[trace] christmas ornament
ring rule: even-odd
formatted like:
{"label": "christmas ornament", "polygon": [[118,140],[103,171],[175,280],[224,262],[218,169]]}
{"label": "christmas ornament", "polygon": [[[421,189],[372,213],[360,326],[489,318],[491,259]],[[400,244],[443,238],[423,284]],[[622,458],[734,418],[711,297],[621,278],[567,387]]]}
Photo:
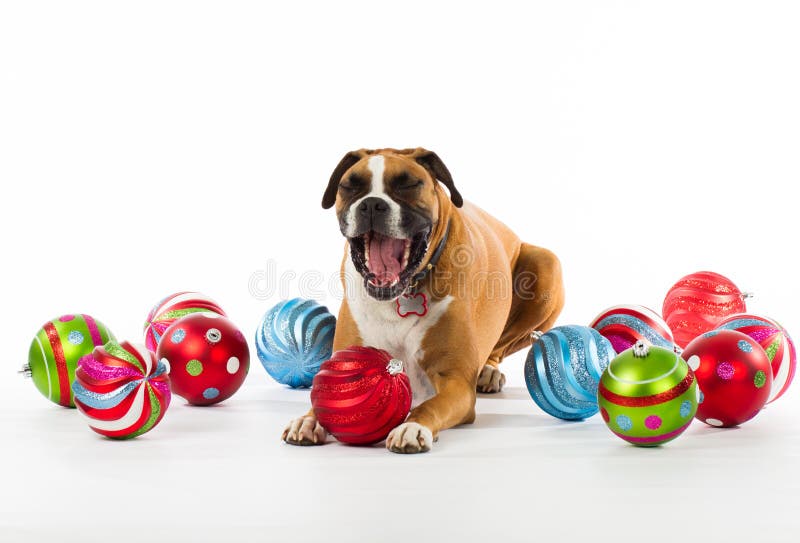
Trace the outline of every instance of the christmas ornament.
{"label": "christmas ornament", "polygon": [[321,363],[331,357],[336,320],[327,308],[311,300],[297,298],[281,302],[267,312],[256,332],[256,346],[257,354],[266,371],[278,382],[294,388],[311,386],[314,375],[318,372]]}
{"label": "christmas ornament", "polygon": [[597,387],[601,374],[615,354],[612,344],[594,329],[583,326],[572,325],[556,327],[544,334],[534,333],[534,342],[528,354],[525,365],[525,378],[529,393],[538,406],[552,416],[567,420],[578,420],[587,418],[597,413]]}
{"label": "christmas ornament", "polygon": [[75,381],[72,386],[77,407],[88,419],[90,428],[99,434],[116,439],[127,439],[136,437],[147,432],[157,425],[163,417],[171,399],[166,364],[157,363],[154,354],[143,345],[137,345],[124,342],[110,341],[103,346],[95,348],[91,354],[82,358],[79,362]]}
{"label": "christmas ornament", "polygon": [[609,429],[617,436],[635,445],[647,447],[660,445],[676,438],[688,428],[697,409],[697,386],[694,374],[687,365],[673,349],[649,345],[643,341],[639,341],[634,346],[615,357],[603,373],[598,389],[598,401],[602,417]]}
{"label": "christmas ornament", "polygon": [[144,327],[145,343],[148,349],[155,351],[166,329],[179,319],[190,314],[209,312],[224,316],[225,312],[212,300],[201,293],[193,292],[178,292],[165,298],[153,307],[147,317]]}
{"label": "christmas ornament", "polygon": [[700,391],[700,398],[696,418],[712,426],[727,427],[739,425],[754,417],[763,408],[769,397],[772,384],[772,372],[769,360],[765,352],[755,340],[745,334],[732,330],[714,330],[694,339],[681,354],[695,373]]}
{"label": "christmas ornament", "polygon": [[28,361],[20,373],[32,378],[35,386],[44,396],[53,402],[66,407],[75,407],[70,386],[74,380],[77,363],[80,358],[91,353],[96,346],[102,345],[114,337],[107,327],[97,320],[86,314],[67,314],[44,324],[34,337],[29,349]]}
{"label": "christmas ornament", "polygon": [[320,424],[341,442],[360,445],[377,443],[385,439],[391,430],[404,421],[410,410],[412,395],[409,379],[403,371],[403,362],[393,358],[385,351],[368,347],[352,346],[346,349],[335,352],[330,360],[323,363],[313,381],[311,396],[313,410]]}
{"label": "christmas ornament", "polygon": [[660,316],[648,308],[638,305],[621,305],[607,309],[599,314],[589,325],[611,342],[616,354],[630,348],[638,341],[643,340],[652,345],[672,349],[674,345],[672,333],[667,325]]}
{"label": "christmas ornament", "polygon": [[663,304],[662,315],[673,333],[676,342],[682,349],[693,339],[702,333],[712,330],[725,318],[734,314],[746,312],[745,299],[748,295],[743,294],[736,285],[727,278],[713,272],[697,272],[684,277],[672,286],[666,296]]}
{"label": "christmas ornament", "polygon": [[756,341],[764,350],[771,364],[773,380],[771,391],[767,404],[773,401],[785,393],[792,381],[795,373],[797,358],[795,346],[787,331],[775,321],[768,318],[745,314],[739,314],[727,318],[720,323],[717,329],[725,329],[734,330],[744,333]]}
{"label": "christmas ornament", "polygon": [[233,395],[241,386],[249,370],[249,348],[243,335],[230,320],[215,313],[206,312],[191,314],[178,320],[166,329],[156,351],[157,360],[170,365],[170,380],[172,391],[194,405],[210,405],[223,401]]}

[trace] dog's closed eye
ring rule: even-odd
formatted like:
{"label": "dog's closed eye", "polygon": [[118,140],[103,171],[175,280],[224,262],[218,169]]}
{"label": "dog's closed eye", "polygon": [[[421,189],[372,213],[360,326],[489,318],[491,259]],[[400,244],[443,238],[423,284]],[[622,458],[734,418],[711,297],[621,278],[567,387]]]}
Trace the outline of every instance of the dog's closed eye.
{"label": "dog's closed eye", "polygon": [[361,190],[365,187],[367,183],[365,179],[357,174],[354,174],[343,180],[342,181],[339,186],[340,189],[351,192],[355,192]]}

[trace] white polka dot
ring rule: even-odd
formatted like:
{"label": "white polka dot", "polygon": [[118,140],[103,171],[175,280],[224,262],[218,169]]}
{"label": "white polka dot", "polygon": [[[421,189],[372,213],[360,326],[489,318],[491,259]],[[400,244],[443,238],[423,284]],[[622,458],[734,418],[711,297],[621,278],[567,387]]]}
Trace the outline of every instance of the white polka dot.
{"label": "white polka dot", "polygon": [[169,374],[171,370],[171,366],[170,363],[167,358],[163,357],[162,358],[160,361],[162,363],[166,366],[166,373]]}
{"label": "white polka dot", "polygon": [[724,423],[720,420],[713,418],[709,418],[704,421],[708,424],[717,427],[722,427]]}
{"label": "white polka dot", "polygon": [[687,362],[689,366],[693,371],[697,371],[698,368],[699,370],[700,364],[700,359],[698,355],[692,355]]}
{"label": "white polka dot", "polygon": [[229,374],[234,374],[238,371],[240,366],[240,362],[237,357],[233,356],[234,357],[230,357],[227,363],[227,370]]}

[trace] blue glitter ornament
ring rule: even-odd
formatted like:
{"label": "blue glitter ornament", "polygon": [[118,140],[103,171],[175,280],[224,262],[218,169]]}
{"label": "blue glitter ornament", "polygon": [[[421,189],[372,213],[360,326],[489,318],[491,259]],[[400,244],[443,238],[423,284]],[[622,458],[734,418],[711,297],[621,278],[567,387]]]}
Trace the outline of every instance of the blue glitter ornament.
{"label": "blue glitter ornament", "polygon": [[311,300],[296,298],[278,304],[267,312],[256,333],[256,346],[257,354],[265,369],[276,381],[294,388],[311,386],[313,378],[318,371],[321,363],[331,357],[336,320],[326,307]]}
{"label": "blue glitter ornament", "polygon": [[611,343],[597,331],[586,326],[570,325],[556,327],[543,334],[534,333],[534,342],[528,354],[525,366],[525,378],[529,393],[537,405],[550,415],[564,420],[579,420],[587,418],[598,412],[597,395],[598,384],[603,371],[616,354]]}

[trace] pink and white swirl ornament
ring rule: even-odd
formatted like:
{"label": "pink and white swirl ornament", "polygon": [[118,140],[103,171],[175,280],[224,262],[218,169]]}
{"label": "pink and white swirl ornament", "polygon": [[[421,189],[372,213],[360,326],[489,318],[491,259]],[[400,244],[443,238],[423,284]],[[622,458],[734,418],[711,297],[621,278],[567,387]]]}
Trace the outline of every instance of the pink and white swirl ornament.
{"label": "pink and white swirl ornament", "polygon": [[121,342],[110,341],[103,346],[96,347],[91,354],[79,359],[75,380],[72,386],[76,405],[80,412],[87,417],[90,428],[100,434],[113,439],[129,439],[149,431],[160,422],[170,402],[171,395],[166,364],[156,361],[155,355],[144,346]]}

